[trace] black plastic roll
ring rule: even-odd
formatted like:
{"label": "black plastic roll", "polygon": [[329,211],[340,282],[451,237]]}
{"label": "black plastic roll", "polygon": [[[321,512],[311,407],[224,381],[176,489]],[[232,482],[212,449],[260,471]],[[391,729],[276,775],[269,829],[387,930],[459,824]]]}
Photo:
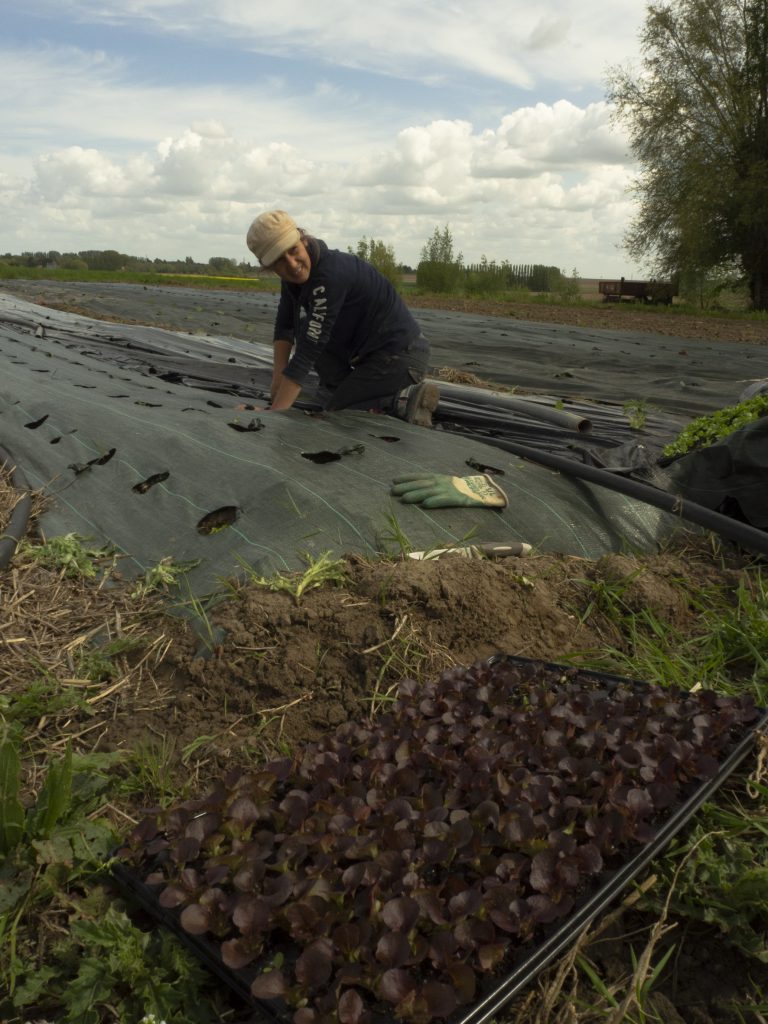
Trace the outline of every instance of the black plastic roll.
{"label": "black plastic roll", "polygon": [[578,433],[589,433],[593,426],[588,417],[549,406],[516,396],[474,387],[469,387],[440,379],[434,379],[444,397],[449,399],[466,400],[471,406],[494,410],[495,412],[509,415],[517,413],[532,419],[547,422]]}

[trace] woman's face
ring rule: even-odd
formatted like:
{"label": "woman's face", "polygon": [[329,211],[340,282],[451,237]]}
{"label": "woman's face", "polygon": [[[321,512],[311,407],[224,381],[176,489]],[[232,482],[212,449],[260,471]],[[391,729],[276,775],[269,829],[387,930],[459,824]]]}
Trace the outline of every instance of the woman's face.
{"label": "woman's face", "polygon": [[311,262],[308,250],[304,242],[300,240],[283,254],[270,268],[283,280],[290,283],[303,284],[308,280],[311,268]]}

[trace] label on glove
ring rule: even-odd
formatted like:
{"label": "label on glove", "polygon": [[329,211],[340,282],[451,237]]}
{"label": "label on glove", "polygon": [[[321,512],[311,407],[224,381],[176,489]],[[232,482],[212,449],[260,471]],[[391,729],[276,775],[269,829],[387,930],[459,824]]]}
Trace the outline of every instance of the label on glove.
{"label": "label on glove", "polygon": [[485,474],[476,476],[458,477],[452,477],[452,483],[455,488],[462,493],[486,506],[495,507],[505,507],[508,503],[506,495],[502,489],[494,482],[490,476]]}

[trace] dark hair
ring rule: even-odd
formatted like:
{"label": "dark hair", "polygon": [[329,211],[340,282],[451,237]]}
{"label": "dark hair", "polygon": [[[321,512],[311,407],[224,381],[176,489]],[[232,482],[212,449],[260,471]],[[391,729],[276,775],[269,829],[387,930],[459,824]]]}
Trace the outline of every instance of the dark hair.
{"label": "dark hair", "polygon": [[307,233],[305,229],[299,227],[300,241],[304,243],[309,253],[311,265],[315,265],[319,256],[319,247],[318,240],[313,236]]}

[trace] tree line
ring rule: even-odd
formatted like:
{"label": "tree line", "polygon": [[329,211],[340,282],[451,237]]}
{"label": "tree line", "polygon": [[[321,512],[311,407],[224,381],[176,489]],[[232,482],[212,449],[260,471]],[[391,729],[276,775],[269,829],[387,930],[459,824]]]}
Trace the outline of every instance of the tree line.
{"label": "tree line", "polygon": [[[578,273],[574,270],[569,277],[559,268],[542,264],[513,264],[507,260],[490,262],[484,254],[480,262],[465,264],[462,253],[456,250],[450,225],[436,226],[422,248],[419,262],[416,269],[416,285],[428,292],[492,294],[517,289],[539,292],[559,292],[570,291],[578,294]],[[383,241],[363,236],[354,249],[349,246],[348,251],[369,262],[397,286],[402,280],[403,274],[412,270],[397,261],[393,247]]]}
{"label": "tree line", "polygon": [[[540,264],[513,264],[505,259],[498,263],[483,256],[480,262],[464,265],[462,252],[456,251],[450,225],[437,226],[422,247],[420,261],[415,269],[417,286],[425,290],[440,292],[462,291],[487,293],[519,288],[542,292],[561,291],[568,280],[559,268]],[[2,254],[0,261],[9,265],[77,270],[114,271],[163,274],[252,277],[263,275],[263,268],[224,257],[213,257],[203,264],[188,256],[179,260],[139,257],[113,250],[86,250],[64,253],[55,250]],[[404,274],[414,273],[414,268],[398,260],[392,245],[380,239],[363,236],[354,248],[350,246],[347,251],[372,264],[397,287],[401,286]]]}
{"label": "tree line", "polygon": [[50,251],[28,251],[17,254],[6,253],[0,257],[0,261],[8,265],[33,267],[104,271],[127,271],[141,273],[176,274],[198,274],[212,276],[234,276],[241,277],[256,276],[259,270],[246,261],[241,262],[225,257],[212,257],[204,264],[188,256],[179,260],[167,260],[158,258],[138,257],[112,250],[87,250],[65,253],[50,249]]}

